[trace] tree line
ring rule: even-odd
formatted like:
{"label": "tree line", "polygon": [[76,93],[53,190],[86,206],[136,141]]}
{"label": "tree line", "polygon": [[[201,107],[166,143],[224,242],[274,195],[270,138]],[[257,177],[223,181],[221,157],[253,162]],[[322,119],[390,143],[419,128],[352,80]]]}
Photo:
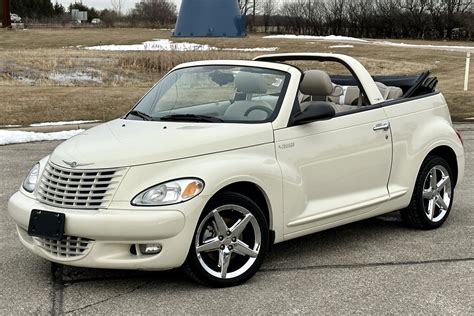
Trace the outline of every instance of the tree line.
{"label": "tree line", "polygon": [[474,13],[472,0],[326,0],[294,0],[290,1],[268,0],[256,0],[257,4],[253,27],[262,27],[265,32],[317,35],[339,35],[372,38],[401,38],[424,39],[474,39]]}
{"label": "tree line", "polygon": [[[452,39],[474,39],[474,11],[473,0],[239,0],[241,13],[247,17],[249,31],[260,31],[264,32],[315,35],[339,35],[370,38]],[[11,0],[11,11],[23,17],[38,20],[65,20],[70,19],[69,13],[73,8],[88,12],[88,19],[101,18],[106,26],[124,25],[129,26],[173,27],[177,16],[177,6],[170,0],[141,0],[136,3],[134,8],[124,13],[124,0],[111,0],[111,9],[97,10],[77,2],[65,8],[56,1],[54,5],[50,0]]]}
{"label": "tree line", "polygon": [[175,24],[177,8],[175,4],[169,0],[141,0],[136,3],[134,8],[123,13],[124,0],[111,0],[111,9],[98,10],[93,7],[90,7],[78,1],[69,5],[67,8],[57,2],[53,4],[51,0],[10,0],[10,4],[11,12],[19,15],[24,21],[39,22],[66,22],[71,20],[70,12],[74,9],[88,12],[88,18],[89,22],[95,18],[99,18],[103,21],[105,26],[113,26],[117,23],[132,26],[170,26]]}

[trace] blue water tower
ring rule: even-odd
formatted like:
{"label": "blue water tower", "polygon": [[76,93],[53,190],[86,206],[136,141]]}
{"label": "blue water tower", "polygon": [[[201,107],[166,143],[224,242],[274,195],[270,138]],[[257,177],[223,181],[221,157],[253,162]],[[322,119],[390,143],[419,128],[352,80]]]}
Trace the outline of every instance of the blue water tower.
{"label": "blue water tower", "polygon": [[239,7],[238,0],[182,0],[181,6],[173,35],[177,37],[241,37],[246,35],[246,28],[245,17],[241,15]]}

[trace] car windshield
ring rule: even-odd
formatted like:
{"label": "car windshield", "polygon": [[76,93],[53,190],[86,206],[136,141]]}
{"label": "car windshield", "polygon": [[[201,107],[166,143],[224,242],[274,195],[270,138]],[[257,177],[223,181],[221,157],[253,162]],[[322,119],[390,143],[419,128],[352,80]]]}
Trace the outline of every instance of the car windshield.
{"label": "car windshield", "polygon": [[172,72],[156,84],[137,104],[131,112],[127,115],[126,119],[144,120],[211,122],[254,123],[271,122],[277,115],[284,96],[289,77],[288,73],[264,68],[235,66],[199,66],[179,69]]}

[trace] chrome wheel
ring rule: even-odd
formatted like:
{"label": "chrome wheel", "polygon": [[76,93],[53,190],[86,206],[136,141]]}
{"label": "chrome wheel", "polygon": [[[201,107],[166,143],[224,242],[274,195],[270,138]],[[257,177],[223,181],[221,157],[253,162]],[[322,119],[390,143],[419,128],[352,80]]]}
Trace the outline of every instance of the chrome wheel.
{"label": "chrome wheel", "polygon": [[424,180],[423,191],[423,199],[424,211],[427,217],[430,221],[435,223],[441,221],[447,214],[451,201],[451,180],[448,172],[445,167],[436,164],[429,172]]}
{"label": "chrome wheel", "polygon": [[196,232],[195,247],[197,258],[199,263],[206,272],[215,277],[222,279],[229,279],[237,277],[243,274],[254,264],[261,249],[262,241],[262,234],[256,218],[249,210],[241,206],[229,204],[214,208],[201,222]]}

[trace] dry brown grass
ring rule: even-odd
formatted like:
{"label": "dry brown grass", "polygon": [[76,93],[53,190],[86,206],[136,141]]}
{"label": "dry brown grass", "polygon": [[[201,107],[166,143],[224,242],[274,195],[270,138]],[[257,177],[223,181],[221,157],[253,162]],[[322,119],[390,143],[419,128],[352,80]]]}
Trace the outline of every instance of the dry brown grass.
{"label": "dry brown grass", "polygon": [[13,88],[9,86],[0,86],[0,94],[3,96],[0,100],[0,108],[2,108],[2,113],[0,124],[29,124],[35,122],[97,119],[106,121],[118,117],[130,109],[133,104],[147,91],[147,88],[119,87],[68,87],[67,89],[63,87],[45,86],[40,87],[22,86],[18,86]]}
{"label": "dry brown grass", "polygon": [[103,29],[99,28],[59,28],[55,29],[29,29],[25,30],[11,29],[0,29],[0,50],[11,49],[24,49],[28,50],[40,48],[59,48],[73,46],[88,46],[112,44],[131,44],[138,43],[156,38],[164,38],[169,37],[170,31],[155,30],[149,29],[132,29],[110,28]]}
{"label": "dry brown grass", "polygon": [[[123,52],[89,51],[75,47],[103,44],[130,44],[158,38],[169,38],[169,31],[142,29],[34,29],[25,31],[0,29],[0,105],[1,109],[0,124],[28,124],[33,122],[80,119],[94,119],[107,120],[121,115],[134,104],[147,89],[172,67],[183,62],[207,59],[250,59],[266,53],[227,51],[173,52]],[[474,79],[472,74],[468,92],[462,91],[465,53],[416,48],[389,47],[359,43],[350,43],[354,48],[330,48],[335,42],[282,39],[264,39],[259,35],[251,35],[247,38],[198,38],[173,40],[199,43],[221,48],[279,47],[278,52],[334,52],[347,54],[358,58],[372,74],[416,74],[429,69],[440,79],[439,88],[447,98],[453,118],[460,120],[474,116]],[[50,79],[52,73],[80,72],[101,80],[61,82]],[[470,45],[468,43],[426,42],[433,45]],[[423,43],[418,40],[411,43]]]}

